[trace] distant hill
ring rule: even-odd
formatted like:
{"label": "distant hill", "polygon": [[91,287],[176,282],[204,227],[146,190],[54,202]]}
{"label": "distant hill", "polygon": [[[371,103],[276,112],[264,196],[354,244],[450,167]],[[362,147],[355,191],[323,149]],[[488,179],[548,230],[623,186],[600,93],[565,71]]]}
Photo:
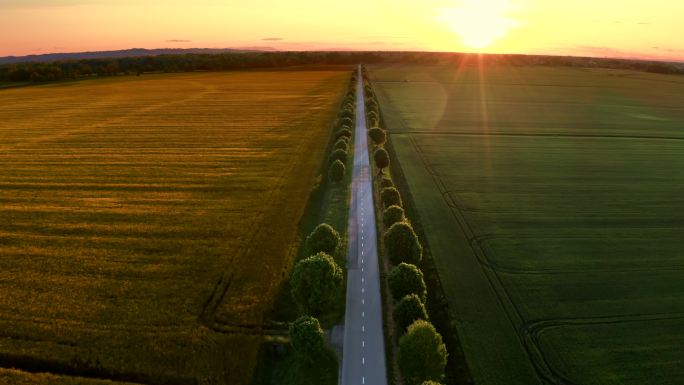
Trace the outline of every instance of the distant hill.
{"label": "distant hill", "polygon": [[213,48],[201,48],[179,49],[172,48],[152,49],[147,49],[137,48],[121,50],[84,52],[66,53],[56,53],[36,55],[0,57],[0,65],[4,64],[34,62],[49,62],[67,60],[74,60],[104,58],[134,57],[164,55],[179,54],[205,54],[228,53],[251,52],[265,51],[272,52],[276,49],[268,47],[247,47],[238,49],[230,48],[217,49]]}

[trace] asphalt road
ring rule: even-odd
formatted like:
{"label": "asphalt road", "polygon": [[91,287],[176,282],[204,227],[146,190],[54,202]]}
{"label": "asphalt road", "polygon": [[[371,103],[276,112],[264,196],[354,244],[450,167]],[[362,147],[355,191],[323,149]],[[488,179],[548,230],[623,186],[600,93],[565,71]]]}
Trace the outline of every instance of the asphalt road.
{"label": "asphalt road", "polygon": [[369,160],[364,98],[361,72],[359,68],[357,91],[357,100],[353,174],[349,222],[348,272],[341,385],[387,385],[384,340],[382,325],[382,308],[377,247],[376,222],[373,200],[370,164]]}

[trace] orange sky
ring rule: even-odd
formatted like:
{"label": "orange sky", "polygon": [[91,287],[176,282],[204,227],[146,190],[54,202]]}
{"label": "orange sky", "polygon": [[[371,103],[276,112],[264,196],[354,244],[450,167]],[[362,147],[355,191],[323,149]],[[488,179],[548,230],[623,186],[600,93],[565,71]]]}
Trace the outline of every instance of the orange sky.
{"label": "orange sky", "polygon": [[133,48],[248,47],[269,47],[292,50],[331,49],[468,51],[649,58],[684,61],[684,24],[679,20],[684,13],[684,0],[575,0],[571,1],[551,0],[292,0],[144,0],[0,0],[0,56]]}

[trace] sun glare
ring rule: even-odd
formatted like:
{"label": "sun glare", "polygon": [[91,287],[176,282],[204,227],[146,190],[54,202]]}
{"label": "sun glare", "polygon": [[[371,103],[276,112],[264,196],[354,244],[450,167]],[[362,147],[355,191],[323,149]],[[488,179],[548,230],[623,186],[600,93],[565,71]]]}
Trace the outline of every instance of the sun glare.
{"label": "sun glare", "polygon": [[507,15],[515,8],[508,0],[463,0],[458,6],[442,9],[438,18],[447,24],[449,28],[459,35],[464,44],[468,47],[481,50],[489,46],[499,39],[507,34],[510,29],[517,27],[519,23]]}

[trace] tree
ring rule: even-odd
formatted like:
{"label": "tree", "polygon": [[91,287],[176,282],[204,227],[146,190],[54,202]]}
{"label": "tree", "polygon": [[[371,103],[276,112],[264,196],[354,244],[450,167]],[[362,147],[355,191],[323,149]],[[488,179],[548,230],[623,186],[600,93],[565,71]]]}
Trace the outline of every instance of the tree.
{"label": "tree", "polygon": [[340,126],[345,126],[352,127],[354,122],[353,123],[353,119],[348,117],[344,117],[340,119]]}
{"label": "tree", "polygon": [[341,113],[341,117],[343,118],[347,118],[352,119],[354,118],[354,112],[348,109],[343,109]]}
{"label": "tree", "polygon": [[379,119],[373,116],[371,116],[367,118],[367,119],[369,126],[373,127],[377,127],[381,124],[380,123]]}
{"label": "tree", "polygon": [[391,270],[388,276],[388,282],[392,296],[396,301],[410,294],[416,294],[423,303],[426,300],[427,290],[422,271],[412,264],[400,263]]}
{"label": "tree", "polygon": [[402,202],[401,197],[398,191],[395,187],[386,187],[381,190],[381,200],[383,204],[386,208],[393,205],[401,206]]}
{"label": "tree", "polygon": [[334,140],[336,140],[336,141],[343,137],[351,138],[352,134],[352,132],[348,129],[344,128],[339,130],[338,130],[335,135]]}
{"label": "tree", "polygon": [[336,149],[330,154],[329,159],[330,164],[336,160],[340,160],[343,164],[347,162],[347,159],[348,155],[346,151],[341,149]]}
{"label": "tree", "polygon": [[331,182],[338,182],[342,181],[346,172],[346,168],[344,164],[339,160],[335,160],[330,166],[328,172],[328,177]]}
{"label": "tree", "polygon": [[395,223],[399,222],[404,221],[405,217],[403,208],[397,205],[393,205],[384,210],[383,215],[383,223],[385,228],[389,228]]}
{"label": "tree", "polygon": [[442,385],[441,383],[434,381],[425,381],[420,385]]}
{"label": "tree", "polygon": [[385,188],[394,186],[394,184],[390,178],[386,177],[383,177],[380,183],[380,187],[384,189]]}
{"label": "tree", "polygon": [[442,379],[447,360],[447,352],[441,336],[435,329],[433,325],[424,320],[418,320],[408,327],[407,333],[400,339],[399,344],[398,363],[402,374],[405,380],[408,385],[419,384],[426,380],[438,381]]}
{"label": "tree", "polygon": [[376,104],[372,104],[368,106],[367,107],[366,109],[367,113],[372,113],[370,112],[377,114],[379,117],[379,109],[377,105]]}
{"label": "tree", "polygon": [[393,314],[395,322],[401,331],[402,333],[412,324],[417,320],[421,319],[424,320],[428,320],[427,312],[423,303],[417,294],[410,294],[403,297],[399,302],[395,308]]}
{"label": "tree", "polygon": [[305,361],[312,362],[325,350],[325,342],[323,336],[323,331],[320,326],[319,322],[316,318],[309,316],[302,316],[293,322],[289,328],[290,343],[295,352]]}
{"label": "tree", "polygon": [[422,260],[422,247],[415,232],[410,224],[406,222],[397,222],[391,226],[384,236],[384,241],[390,261],[395,265],[398,265],[402,262],[410,263],[416,265]]}
{"label": "tree", "polygon": [[338,149],[346,151],[348,148],[348,140],[342,139],[345,137],[338,139],[336,143],[334,144],[333,148],[334,150],[338,150]]}
{"label": "tree", "polygon": [[322,252],[297,262],[295,266],[291,280],[291,294],[300,311],[304,314],[317,316],[321,314],[330,307],[340,293],[340,287],[343,280],[342,271],[328,254]]}
{"label": "tree", "polygon": [[380,173],[382,173],[383,169],[389,166],[390,162],[389,156],[387,152],[383,147],[379,148],[375,151],[373,156],[375,161],[376,166],[380,169]]}
{"label": "tree", "polygon": [[333,255],[337,248],[341,240],[341,238],[339,234],[333,227],[326,223],[321,223],[306,237],[306,250],[311,255],[321,252],[331,255]]}
{"label": "tree", "polygon": [[[386,140],[386,135],[385,130],[382,129],[378,127],[371,127],[373,128],[369,129],[368,133],[370,137],[376,145],[382,145]],[[383,166],[386,167],[388,166]]]}
{"label": "tree", "polygon": [[379,116],[377,112],[375,111],[368,111],[367,113],[367,117],[370,118],[374,118],[378,120],[379,120]]}

